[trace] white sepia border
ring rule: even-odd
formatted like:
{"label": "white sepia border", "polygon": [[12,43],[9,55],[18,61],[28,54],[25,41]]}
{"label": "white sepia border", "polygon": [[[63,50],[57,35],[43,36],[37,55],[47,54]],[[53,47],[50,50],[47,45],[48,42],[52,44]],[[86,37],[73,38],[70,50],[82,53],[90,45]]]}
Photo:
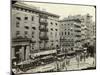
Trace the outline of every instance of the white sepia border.
{"label": "white sepia border", "polygon": [[[0,3],[0,10],[1,8],[0,15],[0,74],[3,75],[10,75],[10,0],[1,0]],[[92,70],[78,71],[60,72],[56,73],[58,72],[52,73],[42,73],[39,75],[62,75],[60,74],[67,75],[65,74],[76,75],[74,74],[80,75],[89,74],[94,75],[94,74],[98,75],[100,70],[100,56],[99,52],[100,54],[99,48],[100,50],[99,46],[100,48],[99,43],[100,45],[99,41],[100,42],[99,38],[100,38],[99,32],[100,28],[99,30],[100,25],[99,27],[100,21],[99,22],[100,18],[99,16],[100,16],[99,12],[100,14],[100,6],[99,2],[100,4],[99,0],[82,0],[84,1],[80,0],[67,0],[69,1],[65,0],[47,0],[45,1],[47,2],[52,2],[63,3],[67,3],[80,4],[95,5],[97,6],[97,15],[96,20],[97,18],[96,22],[97,21],[96,25],[97,29],[97,66],[96,70]],[[38,1],[44,1],[46,0],[37,0]],[[34,1],[32,0],[26,0],[29,1]],[[27,75],[31,75],[33,74],[29,74]]]}

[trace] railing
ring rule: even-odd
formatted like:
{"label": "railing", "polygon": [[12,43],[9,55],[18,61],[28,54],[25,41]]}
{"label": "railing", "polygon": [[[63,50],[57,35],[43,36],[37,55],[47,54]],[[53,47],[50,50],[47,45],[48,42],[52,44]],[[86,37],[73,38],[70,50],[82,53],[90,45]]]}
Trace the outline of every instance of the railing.
{"label": "railing", "polygon": [[44,36],[39,36],[40,40],[49,40],[48,36],[46,35]]}
{"label": "railing", "polygon": [[32,39],[28,38],[24,38],[20,36],[21,37],[13,38],[12,37],[12,42],[21,42],[24,41],[22,42],[26,41],[30,41]]}
{"label": "railing", "polygon": [[48,29],[45,27],[40,27],[39,25],[39,30],[42,31],[47,31],[48,33]]}
{"label": "railing", "polygon": [[43,24],[47,25],[48,21],[47,23],[47,19],[41,18],[40,19],[40,23]]}

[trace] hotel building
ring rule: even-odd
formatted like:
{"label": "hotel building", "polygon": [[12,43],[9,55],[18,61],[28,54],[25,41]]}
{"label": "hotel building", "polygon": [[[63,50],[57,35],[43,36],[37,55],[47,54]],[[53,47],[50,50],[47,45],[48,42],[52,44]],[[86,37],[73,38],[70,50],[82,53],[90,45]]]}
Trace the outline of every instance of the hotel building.
{"label": "hotel building", "polygon": [[[12,17],[11,34],[11,38],[12,46],[11,44],[12,62],[14,68],[17,65],[22,65],[30,63],[35,65],[32,66],[34,67],[44,65],[52,63],[50,66],[49,64],[51,70],[57,68],[55,67],[56,63],[53,63],[56,59],[57,49],[61,48],[60,47],[60,41],[59,28],[59,24],[58,19],[59,21],[59,16],[45,11],[40,10],[36,7],[29,6],[25,4],[17,2],[18,3],[13,4],[12,7]],[[45,69],[45,66],[44,67]],[[47,70],[48,72],[48,69]]]}

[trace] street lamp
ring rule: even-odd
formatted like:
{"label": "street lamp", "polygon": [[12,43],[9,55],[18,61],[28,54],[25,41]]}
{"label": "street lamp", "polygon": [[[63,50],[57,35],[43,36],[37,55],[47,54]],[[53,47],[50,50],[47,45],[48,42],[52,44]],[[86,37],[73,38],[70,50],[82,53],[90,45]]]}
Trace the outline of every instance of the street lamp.
{"label": "street lamp", "polygon": [[84,48],[84,63],[86,59],[87,48]]}

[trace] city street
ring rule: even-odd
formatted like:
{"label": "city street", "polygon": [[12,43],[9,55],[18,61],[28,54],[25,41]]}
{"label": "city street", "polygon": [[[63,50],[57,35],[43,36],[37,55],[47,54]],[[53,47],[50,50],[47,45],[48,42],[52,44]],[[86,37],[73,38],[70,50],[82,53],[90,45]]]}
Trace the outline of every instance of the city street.
{"label": "city street", "polygon": [[[83,9],[87,9],[84,7],[78,9],[77,8],[73,5],[71,6],[75,7],[74,9],[76,9],[78,10],[76,11],[73,11],[73,9],[70,5],[67,5],[63,6],[59,4],[54,4],[60,10],[56,10],[54,13],[55,9],[50,9],[55,7],[52,4],[49,8],[45,8],[50,6],[46,5],[43,8],[44,3],[41,7],[42,2],[40,5],[39,5],[34,2],[31,3],[34,5],[30,6],[30,4],[26,2],[21,2],[19,1],[12,4],[12,20],[11,31],[12,29],[11,35],[12,33],[11,40],[12,38],[11,50],[12,70],[15,70],[17,74],[18,73],[33,73],[52,72],[59,72],[73,70],[86,70],[95,69],[96,65],[95,61],[96,51],[96,35],[95,37],[96,29],[95,22],[92,18],[96,16],[90,13],[93,12],[94,12],[95,15],[95,9],[94,9],[86,8],[91,11],[92,12],[86,12],[86,10],[84,10],[85,13],[83,15]],[[64,11],[61,10],[64,8]],[[65,11],[65,10],[69,10],[69,11]],[[76,12],[78,11],[79,10],[79,12]]]}
{"label": "city street", "polygon": [[[91,57],[86,58],[85,63],[83,58],[82,61],[78,62],[76,61],[76,57],[75,57],[71,59],[70,58],[70,63],[71,64],[67,65],[66,64],[67,70],[79,70],[91,67],[95,67],[95,59]],[[93,64],[93,62],[94,62],[94,63]]]}
{"label": "city street", "polygon": [[[80,70],[85,69],[91,67],[95,67],[95,59],[93,57],[89,57],[85,59],[85,62],[83,58],[81,61],[77,62],[76,57],[72,57],[70,60],[69,64],[68,64],[64,67],[63,71],[74,70]],[[27,71],[26,73],[31,73],[35,72],[33,73],[38,72],[48,72],[49,71],[50,73],[50,69],[52,71],[53,70],[54,71],[55,70],[56,71],[57,64],[56,66],[56,60],[55,62],[48,64],[36,67],[37,68],[32,69]],[[66,61],[66,60],[65,59],[65,61]]]}

